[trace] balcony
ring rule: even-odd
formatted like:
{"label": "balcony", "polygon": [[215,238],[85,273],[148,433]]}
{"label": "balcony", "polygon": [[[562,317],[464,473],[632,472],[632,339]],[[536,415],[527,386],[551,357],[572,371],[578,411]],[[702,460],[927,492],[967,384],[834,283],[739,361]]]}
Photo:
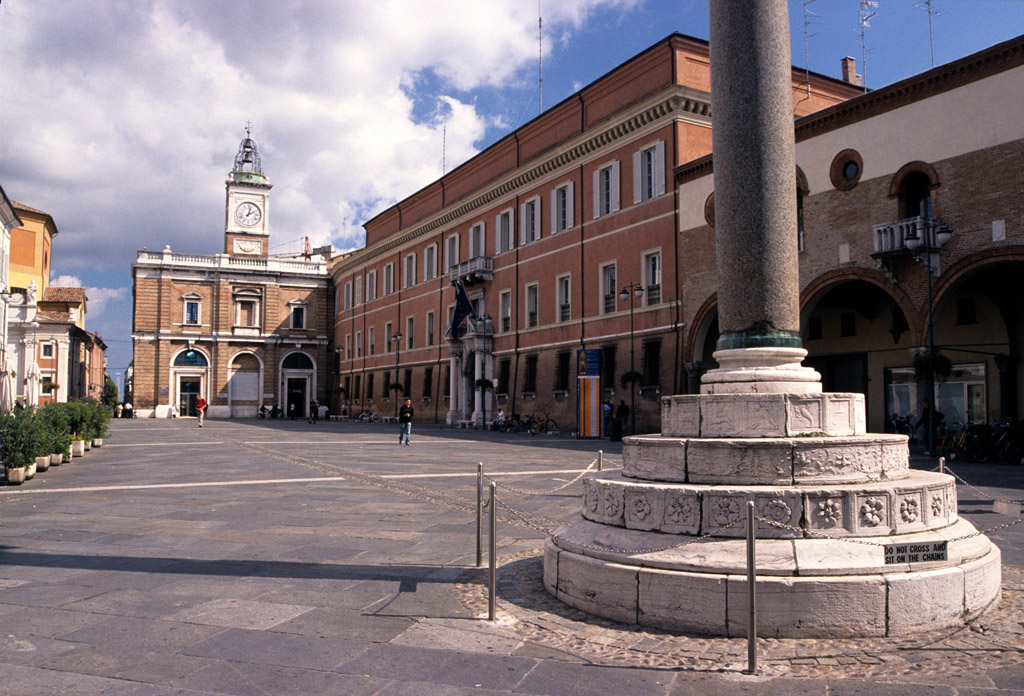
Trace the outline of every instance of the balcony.
{"label": "balcony", "polygon": [[491,281],[493,278],[493,257],[487,256],[478,256],[468,260],[452,265],[450,269],[452,283],[460,279],[465,285],[470,286],[482,282]]}
{"label": "balcony", "polygon": [[661,302],[661,287],[660,283],[655,285],[648,285],[646,289],[646,302],[648,306],[660,304]]}
{"label": "balcony", "polygon": [[501,317],[501,329],[504,334],[511,331],[512,324],[511,321],[511,316],[505,316]]}
{"label": "balcony", "polygon": [[605,314],[616,312],[617,296],[614,292],[610,294],[606,294],[603,299],[603,305]]}
{"label": "balcony", "polygon": [[559,305],[559,322],[565,322],[571,320],[571,305],[567,303]]}
{"label": "balcony", "polygon": [[871,255],[879,267],[883,267],[893,273],[895,261],[904,258],[911,258],[926,253],[931,254],[936,253],[948,241],[949,231],[945,224],[933,217],[917,216],[872,226],[874,250]]}
{"label": "balcony", "polygon": [[535,328],[538,324],[538,313],[535,311],[530,311],[527,315],[527,328]]}

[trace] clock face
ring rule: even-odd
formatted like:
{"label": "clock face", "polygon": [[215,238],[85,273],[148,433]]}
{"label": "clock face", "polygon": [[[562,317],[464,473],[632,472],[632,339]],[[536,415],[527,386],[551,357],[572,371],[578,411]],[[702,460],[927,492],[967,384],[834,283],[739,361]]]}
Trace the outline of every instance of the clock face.
{"label": "clock face", "polygon": [[261,212],[258,206],[251,202],[245,202],[236,207],[236,218],[240,224],[247,226],[252,226],[257,224],[261,218]]}

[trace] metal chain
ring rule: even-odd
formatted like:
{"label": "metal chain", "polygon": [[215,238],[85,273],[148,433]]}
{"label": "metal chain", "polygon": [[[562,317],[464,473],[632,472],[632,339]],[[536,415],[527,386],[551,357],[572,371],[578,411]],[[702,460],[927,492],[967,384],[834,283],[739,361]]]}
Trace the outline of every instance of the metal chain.
{"label": "metal chain", "polygon": [[514,517],[524,526],[535,531],[548,535],[552,533],[553,527],[557,525],[558,521],[545,518],[551,524],[546,528],[529,520],[526,515],[505,503],[499,499],[495,498],[497,505],[501,508],[505,510]]}
{"label": "metal chain", "polygon": [[961,541],[967,539],[977,536],[985,535],[1011,527],[1024,522],[1024,517],[1020,517],[1011,521],[985,530],[977,531],[974,533],[950,539],[949,542]]}
{"label": "metal chain", "polygon": [[842,541],[877,547],[881,547],[886,544],[828,534],[798,527],[758,516],[754,518],[770,526],[788,530],[812,537],[826,539]]}
{"label": "metal chain", "polygon": [[484,473],[484,478],[494,483],[500,488],[504,489],[523,496],[529,496],[550,495],[561,491],[574,484],[594,468],[598,460],[596,457],[580,474],[565,484],[549,490],[541,491],[527,491],[515,488],[499,481]]}
{"label": "metal chain", "polygon": [[[706,533],[699,536],[684,539],[678,543],[661,547],[623,549],[604,546],[600,547],[566,539],[564,543],[590,550],[601,552],[608,552],[626,554],[631,554],[654,553],[678,548],[702,541],[716,535],[711,533]],[[741,517],[730,525],[717,530],[718,532],[735,527],[742,523],[745,523],[745,517]],[[558,543],[562,538],[557,535],[553,535],[552,540]]]}
{"label": "metal chain", "polygon": [[958,481],[982,497],[992,501],[1013,504],[1024,504],[1024,500],[1008,500],[996,498],[995,497],[984,492],[968,482],[954,471],[947,464],[945,470],[950,474]]}

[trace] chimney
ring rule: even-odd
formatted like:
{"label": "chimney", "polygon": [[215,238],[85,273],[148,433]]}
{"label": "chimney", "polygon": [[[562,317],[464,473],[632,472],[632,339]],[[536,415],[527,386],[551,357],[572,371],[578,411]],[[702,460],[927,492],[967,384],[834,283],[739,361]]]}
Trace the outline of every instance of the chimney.
{"label": "chimney", "polygon": [[842,73],[842,79],[847,83],[858,86],[862,86],[862,81],[861,76],[856,73],[855,59],[851,57],[845,57],[841,59]]}

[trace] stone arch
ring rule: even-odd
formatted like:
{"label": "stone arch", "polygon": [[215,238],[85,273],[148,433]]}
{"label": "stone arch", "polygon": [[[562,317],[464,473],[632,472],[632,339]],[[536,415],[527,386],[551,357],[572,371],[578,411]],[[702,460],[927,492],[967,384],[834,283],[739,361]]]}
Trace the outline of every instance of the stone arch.
{"label": "stone arch", "polygon": [[890,182],[888,197],[894,198],[898,196],[903,182],[908,176],[914,173],[921,173],[928,177],[931,189],[937,188],[940,184],[938,175],[934,168],[928,163],[921,161],[912,161],[902,166],[893,176]]}
{"label": "stone arch", "polygon": [[707,298],[694,315],[687,338],[684,354],[684,362],[700,361],[711,357],[703,355],[702,348],[713,323],[717,320],[717,292]]}
{"label": "stone arch", "polygon": [[310,354],[300,349],[296,349],[282,356],[278,368],[278,386],[277,402],[286,417],[304,417],[308,415],[309,402],[316,397],[319,391],[317,381],[318,373],[316,361]]}
{"label": "stone arch", "polygon": [[800,293],[800,309],[801,335],[809,312],[813,310],[816,303],[831,289],[842,283],[853,281],[863,281],[876,286],[889,295],[902,312],[907,321],[910,335],[915,337],[921,326],[915,321],[918,315],[918,309],[907,293],[888,276],[877,270],[860,267],[850,267],[828,271],[809,282]]}
{"label": "stone arch", "polygon": [[242,349],[233,354],[230,358],[228,364],[228,378],[227,389],[229,413],[230,417],[255,417],[263,402],[264,364],[258,353],[250,349]]}

